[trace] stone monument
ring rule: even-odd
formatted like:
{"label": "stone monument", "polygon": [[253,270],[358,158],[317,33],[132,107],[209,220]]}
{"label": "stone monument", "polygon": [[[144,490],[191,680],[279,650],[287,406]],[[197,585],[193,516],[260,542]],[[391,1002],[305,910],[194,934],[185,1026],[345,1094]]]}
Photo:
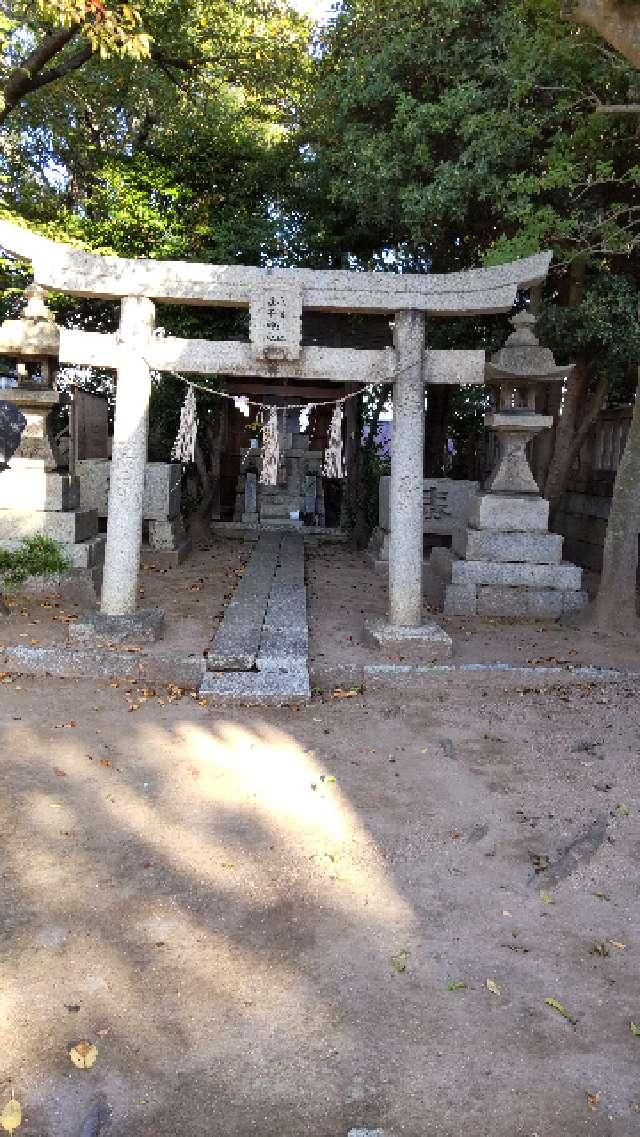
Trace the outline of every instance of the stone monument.
{"label": "stone monument", "polygon": [[485,416],[485,425],[498,434],[499,458],[488,483],[488,491],[473,495],[469,504],[467,529],[454,534],[452,550],[434,549],[430,558],[426,580],[426,596],[433,607],[443,607],[446,614],[555,618],[586,605],[588,597],[581,587],[582,569],[562,560],[562,537],[548,532],[549,503],[541,496],[529,466],[525,447],[537,433],[552,426],[553,418],[535,412],[535,398],[540,383],[563,382],[573,367],[557,367],[551,351],[541,346],[534,332],[535,317],[525,310],[511,319],[514,329],[503,348],[486,364],[486,382],[497,391],[497,409]]}
{"label": "stone monument", "polygon": [[79,480],[59,468],[58,457],[49,424],[51,412],[60,403],[60,393],[52,388],[54,370],[58,359],[59,329],[44,299],[44,290],[34,284],[26,290],[27,303],[21,319],[5,321],[0,329],[0,353],[17,359],[18,387],[3,389],[2,400],[19,410],[26,420],[19,444],[4,471],[0,472],[0,548],[10,551],[18,549],[25,538],[41,535],[54,539],[74,569],[89,570],[93,584],[99,586],[104,552],[105,540],[97,535],[97,516],[95,511],[79,509]]}

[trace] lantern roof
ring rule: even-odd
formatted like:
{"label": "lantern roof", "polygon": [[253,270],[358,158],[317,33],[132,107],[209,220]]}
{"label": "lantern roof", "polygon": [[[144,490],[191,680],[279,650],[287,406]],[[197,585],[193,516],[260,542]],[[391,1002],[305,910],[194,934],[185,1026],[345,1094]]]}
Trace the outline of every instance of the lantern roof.
{"label": "lantern roof", "polygon": [[10,356],[20,360],[30,360],[35,361],[50,358],[58,359],[60,339],[60,329],[56,323],[54,314],[46,305],[46,290],[37,284],[32,284],[26,289],[24,294],[27,300],[22,316],[18,319],[6,319],[0,327],[0,354]]}
{"label": "lantern roof", "polygon": [[485,375],[487,383],[508,382],[562,381],[570,375],[576,365],[557,366],[552,351],[541,345],[534,331],[536,321],[534,315],[529,311],[521,311],[510,320],[514,330],[509,336],[504,346],[495,353],[486,364]]}

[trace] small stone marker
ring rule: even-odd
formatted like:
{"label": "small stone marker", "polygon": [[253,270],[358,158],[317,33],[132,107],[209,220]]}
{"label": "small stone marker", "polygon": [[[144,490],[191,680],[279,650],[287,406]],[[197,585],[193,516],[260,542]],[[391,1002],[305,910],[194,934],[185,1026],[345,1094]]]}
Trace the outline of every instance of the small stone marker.
{"label": "small stone marker", "polygon": [[271,288],[267,287],[252,295],[250,309],[250,338],[257,359],[296,360],[300,358],[302,349],[301,342],[302,296],[300,289],[283,285]]}

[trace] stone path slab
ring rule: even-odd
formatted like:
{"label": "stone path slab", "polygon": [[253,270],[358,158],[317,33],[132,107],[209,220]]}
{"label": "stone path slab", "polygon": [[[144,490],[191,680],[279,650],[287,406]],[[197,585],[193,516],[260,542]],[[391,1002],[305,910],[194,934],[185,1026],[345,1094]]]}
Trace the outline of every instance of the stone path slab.
{"label": "stone path slab", "polygon": [[226,705],[285,705],[307,701],[310,697],[308,666],[308,629],[304,567],[304,545],[302,535],[296,532],[271,530],[261,533],[236,592],[226,608],[224,618],[214,637],[207,659],[207,672],[200,690],[200,694]]}

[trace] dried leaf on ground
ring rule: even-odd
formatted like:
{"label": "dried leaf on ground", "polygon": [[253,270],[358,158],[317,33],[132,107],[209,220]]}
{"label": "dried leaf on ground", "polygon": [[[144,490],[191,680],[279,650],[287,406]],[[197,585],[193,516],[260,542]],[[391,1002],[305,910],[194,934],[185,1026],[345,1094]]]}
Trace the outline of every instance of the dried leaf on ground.
{"label": "dried leaf on ground", "polygon": [[640,1037],[640,1027],[635,1024],[635,1023],[630,1020],[629,1025],[630,1032],[636,1037]]}
{"label": "dried leaf on ground", "polygon": [[625,803],[621,803],[616,806],[615,812],[617,816],[622,817],[628,817],[630,812],[628,805]]}
{"label": "dried leaf on ground", "polygon": [[626,945],[620,941],[615,940],[611,938],[608,942],[614,947],[619,950],[625,950]]}
{"label": "dried leaf on ground", "polygon": [[544,1001],[546,1005],[547,1005],[553,1009],[564,1018],[573,1025],[577,1024],[577,1019],[563,1004],[553,997],[547,997]]}
{"label": "dried leaf on ground", "polygon": [[361,693],[361,688],[355,688],[346,689],[340,688],[335,688],[331,694],[331,699],[343,699],[355,697]]}
{"label": "dried leaf on ground", "polygon": [[22,1119],[22,1113],[21,1104],[16,1098],[12,1097],[5,1105],[0,1114],[0,1124],[5,1131],[11,1133],[21,1125]]}
{"label": "dried leaf on ground", "polygon": [[468,983],[465,981],[455,981],[448,984],[446,990],[450,992],[466,989],[468,988]]}
{"label": "dried leaf on ground", "polygon": [[391,961],[394,971],[399,974],[406,971],[408,956],[408,951],[402,950],[392,957]]}
{"label": "dried leaf on ground", "polygon": [[71,1062],[80,1069],[90,1069],[94,1064],[98,1055],[98,1049],[94,1044],[87,1040],[81,1040],[70,1047],[68,1052]]}
{"label": "dried leaf on ground", "polygon": [[590,955],[598,955],[604,958],[609,957],[610,953],[606,943],[602,942],[600,943],[595,943],[590,951]]}
{"label": "dried leaf on ground", "polygon": [[496,995],[501,995],[501,989],[495,980],[488,978],[485,981],[485,985],[487,989],[492,993]]}
{"label": "dried leaf on ground", "polygon": [[540,889],[538,894],[541,901],[545,904],[550,905],[555,904],[555,901],[551,894],[545,889]]}
{"label": "dried leaf on ground", "polygon": [[586,1095],[587,1107],[589,1111],[594,1112],[597,1108],[601,1100],[602,1096],[600,1092],[587,1092]]}

